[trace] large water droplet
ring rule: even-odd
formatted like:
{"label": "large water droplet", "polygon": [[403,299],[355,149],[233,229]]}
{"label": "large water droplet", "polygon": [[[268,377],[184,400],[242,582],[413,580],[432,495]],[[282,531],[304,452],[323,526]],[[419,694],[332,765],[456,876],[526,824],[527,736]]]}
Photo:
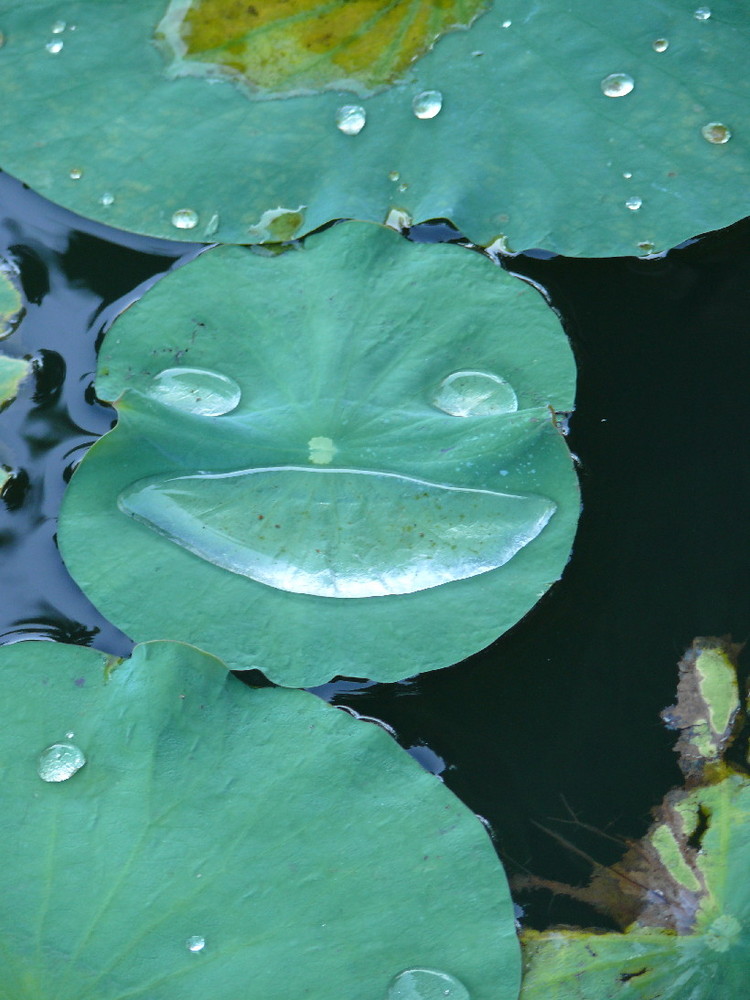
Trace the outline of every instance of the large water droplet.
{"label": "large water droplet", "polygon": [[694,12],[694,17],[696,20],[703,21],[709,20],[712,14],[711,8],[704,6],[697,8]]}
{"label": "large water droplet", "polygon": [[435,90],[422,91],[412,99],[412,109],[415,116],[419,119],[431,119],[437,116],[441,110],[443,101],[442,92]]}
{"label": "large water droplet", "polygon": [[363,107],[356,105],[344,105],[337,109],[335,117],[336,126],[343,133],[347,135],[355,135],[362,131],[366,123],[366,113]]}
{"label": "large water droplet", "polygon": [[186,941],[186,946],[189,951],[195,953],[202,951],[205,947],[205,938],[198,935],[189,937]]}
{"label": "large water droplet", "polygon": [[176,228],[185,230],[194,228],[197,226],[199,219],[198,213],[194,210],[190,208],[183,208],[175,211],[171,218],[172,225]]}
{"label": "large water droplet", "polygon": [[661,53],[667,50],[669,46],[668,40],[663,38],[657,38],[652,43],[652,47],[655,52]]}
{"label": "large water droplet", "polygon": [[711,122],[701,127],[701,133],[704,139],[710,143],[715,144],[723,144],[729,141],[732,135],[731,131],[725,124],[718,122]]}
{"label": "large water droplet", "polygon": [[64,46],[64,42],[60,39],[56,39],[46,43],[45,48],[49,53],[53,54],[57,54],[62,51]]}
{"label": "large water droplet", "polygon": [[432,399],[434,405],[447,414],[460,417],[479,416],[493,416],[517,411],[518,406],[517,397],[511,385],[505,380],[494,374],[477,371],[460,371],[450,375],[441,381]]}
{"label": "large water droplet", "polygon": [[615,73],[607,76],[601,82],[601,88],[603,93],[607,96],[612,98],[625,96],[633,91],[634,87],[634,81],[632,77],[624,73]]}
{"label": "large water droplet", "polygon": [[168,405],[187,412],[205,416],[219,416],[230,412],[238,406],[241,398],[241,389],[235,381],[227,376],[207,370],[191,368],[168,368],[154,377],[148,389],[149,395]]}
{"label": "large water droplet", "polygon": [[625,204],[628,209],[632,211],[636,211],[640,209],[642,205],[642,199],[634,196],[626,200]]}
{"label": "large water droplet", "polygon": [[466,987],[456,978],[451,974],[437,970],[425,968],[414,968],[403,971],[391,981],[386,994],[386,1000],[470,1000],[470,995]]}
{"label": "large water droplet", "polygon": [[432,483],[389,473],[355,470],[285,467],[211,474],[204,472],[172,478],[156,476],[134,483],[117,498],[122,511],[210,563],[280,590],[326,597],[357,598],[409,593],[472,577],[500,567],[541,532],[557,507],[542,496],[505,494]]}
{"label": "large water droplet", "polygon": [[40,754],[38,765],[38,774],[45,782],[60,782],[68,779],[83,767],[86,762],[85,754],[74,744],[66,743],[57,743],[48,747]]}

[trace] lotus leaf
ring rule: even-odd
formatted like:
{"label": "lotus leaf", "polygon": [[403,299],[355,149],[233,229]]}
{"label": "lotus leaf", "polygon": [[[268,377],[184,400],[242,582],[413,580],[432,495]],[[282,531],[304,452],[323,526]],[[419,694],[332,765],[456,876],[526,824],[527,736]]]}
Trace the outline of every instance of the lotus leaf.
{"label": "lotus leaf", "polygon": [[11,334],[15,328],[21,316],[22,310],[22,300],[17,284],[17,274],[14,267],[8,262],[0,257],[0,339],[3,339]]}
{"label": "lotus leaf", "polygon": [[[381,222],[394,205],[418,220],[447,217],[476,242],[486,244],[503,233],[517,250],[535,245],[570,254],[599,255],[646,253],[735,221],[745,214],[749,141],[743,126],[750,93],[749,76],[739,71],[750,41],[750,12],[745,5],[719,0],[705,17],[681,0],[629,0],[616,4],[507,1],[485,11],[479,2],[305,0],[249,5],[237,21],[240,4],[179,0],[28,0],[4,10],[0,83],[9,114],[0,140],[2,165],[46,196],[87,217],[152,235],[242,243],[284,239],[344,216]],[[298,88],[306,93],[279,99],[270,95]]]}
{"label": "lotus leaf", "polygon": [[235,669],[259,668],[279,684],[311,687],[339,674],[394,680],[462,660],[514,624],[560,575],[569,554],[580,505],[571,456],[549,410],[572,409],[575,374],[572,353],[555,317],[536,290],[464,247],[415,245],[383,226],[350,222],[308,239],[306,249],[268,258],[239,247],[216,247],[166,278],[115,322],[101,349],[96,387],[100,397],[117,401],[119,424],[90,450],[68,486],[60,522],[60,550],[76,581],[104,614],[134,638],[181,637],[218,653]]}
{"label": "lotus leaf", "polygon": [[359,721],[302,691],[246,688],[217,659],[181,643],[158,642],[136,647],[130,660],[117,661],[89,649],[26,641],[1,650],[5,707],[1,740],[4,863],[0,875],[2,935],[1,1000],[204,1000],[235,1000],[239,997],[385,1000],[389,984],[405,970],[426,968],[460,983],[475,1000],[515,1000],[520,961],[505,877],[482,824],[437,779],[423,771],[379,726]]}
{"label": "lotus leaf", "polygon": [[0,410],[11,403],[16,397],[20,385],[30,372],[32,367],[32,361],[21,358],[15,358],[0,354]]}

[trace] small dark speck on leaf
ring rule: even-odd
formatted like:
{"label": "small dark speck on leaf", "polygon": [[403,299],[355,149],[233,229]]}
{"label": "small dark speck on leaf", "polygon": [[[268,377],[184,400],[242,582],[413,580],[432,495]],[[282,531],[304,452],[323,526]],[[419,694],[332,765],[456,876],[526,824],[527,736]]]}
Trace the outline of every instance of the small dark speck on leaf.
{"label": "small dark speck on leaf", "polygon": [[649,970],[645,967],[637,971],[633,972],[625,972],[621,973],[619,977],[620,981],[624,983],[629,981],[634,978],[638,977],[646,973]]}
{"label": "small dark speck on leaf", "polygon": [[74,680],[74,682],[75,686],[79,687],[83,687],[85,685],[86,679],[85,677],[79,677]]}

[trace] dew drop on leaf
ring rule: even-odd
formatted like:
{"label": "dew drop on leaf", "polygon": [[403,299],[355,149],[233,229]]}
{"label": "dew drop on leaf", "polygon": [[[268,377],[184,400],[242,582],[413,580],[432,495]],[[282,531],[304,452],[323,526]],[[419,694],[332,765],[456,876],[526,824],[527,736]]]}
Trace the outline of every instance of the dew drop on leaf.
{"label": "dew drop on leaf", "polygon": [[194,210],[190,208],[181,208],[173,213],[171,220],[172,225],[176,228],[186,230],[195,228],[197,226],[199,219],[198,213]]}
{"label": "dew drop on leaf", "polygon": [[448,376],[441,381],[432,399],[433,405],[447,414],[460,417],[479,416],[491,416],[518,411],[518,403],[515,391],[507,381],[494,374],[477,371],[459,371]]}
{"label": "dew drop on leaf", "polygon": [[389,985],[385,1000],[470,1000],[470,994],[464,985],[451,974],[437,970],[425,968],[412,968],[404,971],[397,975]]}
{"label": "dew drop on leaf", "polygon": [[76,745],[69,743],[56,743],[46,748],[39,757],[38,768],[39,777],[46,782],[59,782],[67,780],[80,770],[86,762],[86,758],[83,752]]}
{"label": "dew drop on leaf", "polygon": [[198,935],[189,937],[186,941],[186,946],[189,951],[195,953],[201,952],[205,947],[205,938]]}
{"label": "dew drop on leaf", "polygon": [[416,117],[420,119],[431,119],[437,116],[442,108],[443,97],[439,91],[433,90],[429,90],[420,93],[413,98],[412,105],[413,112]]}
{"label": "dew drop on leaf", "polygon": [[625,96],[631,93],[634,88],[634,81],[632,77],[624,73],[613,73],[604,78],[601,82],[601,88],[604,95],[613,98]]}
{"label": "dew drop on leaf", "polygon": [[235,410],[241,400],[241,388],[231,377],[207,370],[192,368],[170,368],[162,371],[154,377],[147,393],[161,402],[180,410],[204,416],[219,416]]}
{"label": "dew drop on leaf", "polygon": [[718,122],[710,122],[703,126],[701,130],[701,134],[706,141],[712,144],[726,144],[732,136],[731,130],[725,124]]}
{"label": "dew drop on leaf", "polygon": [[343,134],[350,135],[355,135],[362,131],[366,123],[366,113],[363,107],[356,105],[344,105],[337,109],[335,117],[336,126]]}

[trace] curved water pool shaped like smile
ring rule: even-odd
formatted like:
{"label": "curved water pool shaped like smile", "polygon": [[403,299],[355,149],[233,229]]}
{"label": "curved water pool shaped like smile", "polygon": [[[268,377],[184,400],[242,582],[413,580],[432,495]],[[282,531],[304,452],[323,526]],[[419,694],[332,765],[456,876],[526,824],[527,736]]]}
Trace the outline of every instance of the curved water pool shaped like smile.
{"label": "curved water pool shaped like smile", "polygon": [[519,495],[440,484],[386,472],[287,466],[218,473],[202,472],[176,477],[153,476],[137,481],[118,496],[119,509],[194,554],[222,568],[282,591],[326,597],[359,598],[407,594],[486,573],[503,565],[541,532],[556,510],[555,502],[537,495]]}

